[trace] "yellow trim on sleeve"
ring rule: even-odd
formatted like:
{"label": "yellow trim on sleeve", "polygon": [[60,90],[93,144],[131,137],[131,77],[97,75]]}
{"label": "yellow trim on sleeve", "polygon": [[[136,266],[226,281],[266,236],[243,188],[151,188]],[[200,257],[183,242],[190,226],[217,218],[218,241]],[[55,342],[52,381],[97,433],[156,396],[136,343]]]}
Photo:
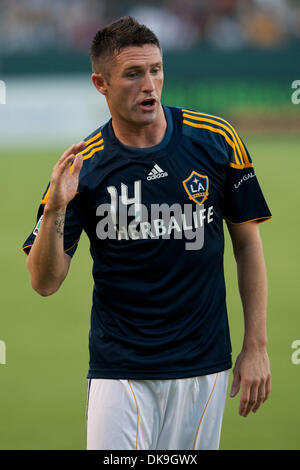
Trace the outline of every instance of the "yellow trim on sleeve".
{"label": "yellow trim on sleeve", "polygon": [[49,197],[50,189],[50,184],[49,187],[44,197],[41,201],[41,204],[46,204],[47,201]]}
{"label": "yellow trim on sleeve", "polygon": [[32,247],[34,245],[32,244],[30,245],[28,245],[24,247],[22,247],[22,249],[27,256],[29,254],[26,252],[26,248]]}
{"label": "yellow trim on sleeve", "polygon": [[224,217],[223,217],[226,222],[228,222],[233,225],[240,225],[255,221],[260,221],[256,223],[261,223],[268,220],[272,218],[272,216],[263,216],[265,217],[261,217],[253,219],[252,219],[242,222],[235,222],[237,223],[232,222],[228,219]]}
{"label": "yellow trim on sleeve", "polygon": [[[80,239],[80,236],[73,245],[65,250],[64,251],[65,253],[70,250],[77,244]],[[22,249],[26,255],[28,255],[26,251],[26,248],[32,247],[34,245],[32,244],[30,245],[28,245],[24,247],[22,247]]]}
{"label": "yellow trim on sleeve", "polygon": [[232,168],[238,169],[251,168],[253,167],[253,163],[245,163],[242,165],[238,165],[231,162],[229,162],[229,166],[234,167]]}
{"label": "yellow trim on sleeve", "polygon": [[65,250],[64,251],[65,253],[70,250],[77,244],[80,239],[80,236],[73,245]]}

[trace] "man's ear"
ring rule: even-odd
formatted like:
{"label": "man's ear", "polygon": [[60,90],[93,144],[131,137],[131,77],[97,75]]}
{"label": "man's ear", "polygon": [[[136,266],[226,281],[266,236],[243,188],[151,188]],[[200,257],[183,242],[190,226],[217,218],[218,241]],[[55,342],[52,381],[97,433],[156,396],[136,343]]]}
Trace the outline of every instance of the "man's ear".
{"label": "man's ear", "polygon": [[103,74],[99,73],[92,73],[91,77],[94,85],[95,87],[101,94],[106,95],[107,93],[107,82],[104,77]]}

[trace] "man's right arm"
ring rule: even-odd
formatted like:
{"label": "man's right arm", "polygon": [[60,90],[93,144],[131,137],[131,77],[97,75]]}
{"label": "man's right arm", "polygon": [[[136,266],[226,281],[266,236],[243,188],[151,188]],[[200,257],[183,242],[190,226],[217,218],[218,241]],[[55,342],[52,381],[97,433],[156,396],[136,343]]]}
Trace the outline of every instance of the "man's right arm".
{"label": "man's right arm", "polygon": [[71,257],[64,252],[63,241],[63,235],[65,216],[65,210],[51,211],[45,207],[42,224],[27,259],[27,264],[33,289],[43,296],[47,296],[56,292],[66,277],[70,265]]}
{"label": "man's right arm", "polygon": [[82,142],[72,146],[64,153],[56,165],[54,166],[51,178],[49,196],[44,209],[43,219],[34,243],[28,256],[27,264],[33,289],[43,296],[51,295],[57,291],[67,275],[70,264],[71,257],[64,252],[64,229],[66,210],[68,204],[75,196],[78,186],[79,175],[82,165],[82,156],[78,155],[74,161],[75,156],[85,147],[86,142]]}

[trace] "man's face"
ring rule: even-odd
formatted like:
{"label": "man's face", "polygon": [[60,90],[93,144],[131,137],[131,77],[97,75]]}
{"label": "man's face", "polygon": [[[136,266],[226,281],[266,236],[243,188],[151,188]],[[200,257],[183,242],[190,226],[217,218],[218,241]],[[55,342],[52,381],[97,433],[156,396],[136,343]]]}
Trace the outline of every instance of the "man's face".
{"label": "man's face", "polygon": [[154,45],[147,44],[141,47],[134,46],[125,48],[113,58],[109,67],[109,78],[106,82],[106,95],[107,101],[112,117],[127,121],[129,123],[140,126],[148,125],[154,122],[157,117],[160,106],[160,102],[163,83],[163,73],[161,51]]}

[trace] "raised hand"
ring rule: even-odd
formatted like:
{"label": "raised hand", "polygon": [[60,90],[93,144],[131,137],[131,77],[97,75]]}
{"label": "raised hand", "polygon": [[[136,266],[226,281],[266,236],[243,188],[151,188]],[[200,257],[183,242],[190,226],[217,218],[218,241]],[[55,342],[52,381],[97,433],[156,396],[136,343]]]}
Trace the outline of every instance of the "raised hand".
{"label": "raised hand", "polygon": [[66,208],[69,202],[73,199],[76,194],[78,186],[79,174],[82,167],[83,159],[79,152],[84,149],[86,145],[86,142],[82,141],[77,144],[72,145],[69,149],[66,150],[53,168],[50,184],[49,196],[45,208],[48,211],[58,211]]}

